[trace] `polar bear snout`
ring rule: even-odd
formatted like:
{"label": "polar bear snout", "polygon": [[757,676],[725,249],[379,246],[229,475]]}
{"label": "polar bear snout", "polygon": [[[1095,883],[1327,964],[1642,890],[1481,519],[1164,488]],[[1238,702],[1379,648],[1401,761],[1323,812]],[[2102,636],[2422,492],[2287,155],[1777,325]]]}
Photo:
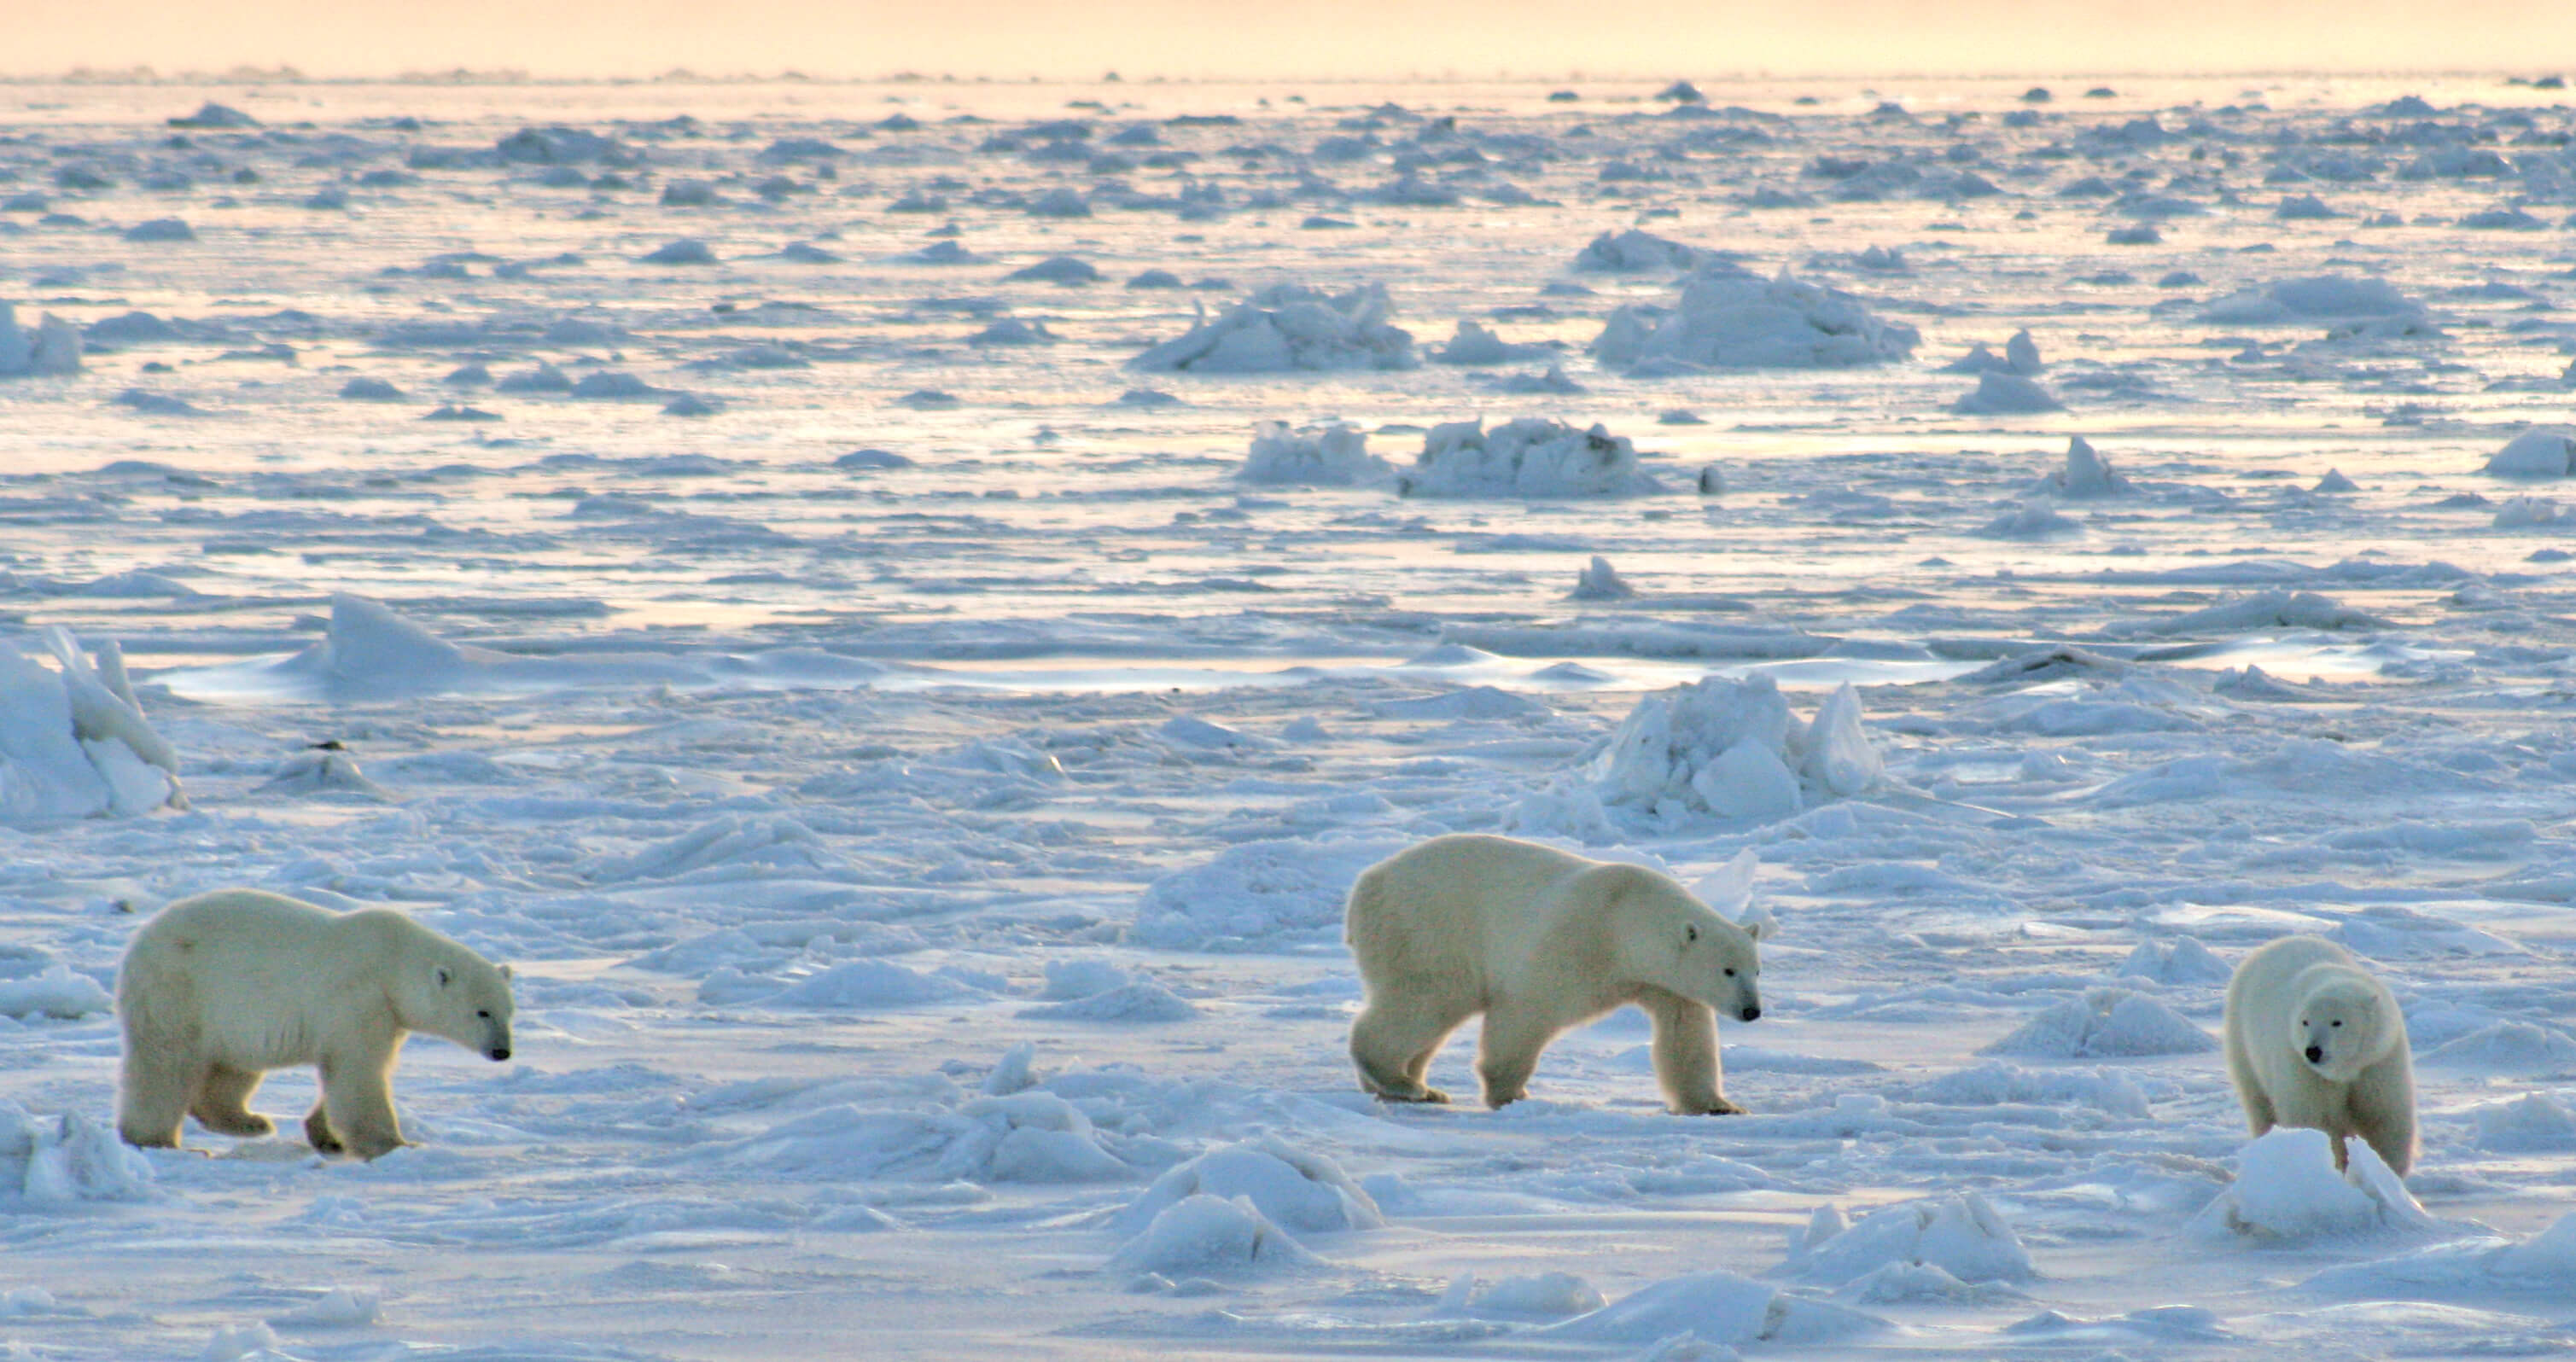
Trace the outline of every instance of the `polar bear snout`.
{"label": "polar bear snout", "polygon": [[1760,1006],[1756,1004],[1747,1004],[1741,1009],[1740,1016],[1741,1020],[1748,1023],[1758,1020],[1762,1013]]}
{"label": "polar bear snout", "polygon": [[2324,1052],[2321,1046],[2311,1044],[2304,1050],[2304,1057],[2312,1064],[2318,1064],[2323,1062]]}

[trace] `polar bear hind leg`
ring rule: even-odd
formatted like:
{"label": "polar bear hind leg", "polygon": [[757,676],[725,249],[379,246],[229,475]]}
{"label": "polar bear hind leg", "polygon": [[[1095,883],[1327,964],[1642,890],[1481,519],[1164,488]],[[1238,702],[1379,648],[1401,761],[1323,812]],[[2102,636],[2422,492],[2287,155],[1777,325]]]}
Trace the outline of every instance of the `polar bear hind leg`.
{"label": "polar bear hind leg", "polygon": [[269,1118],[249,1111],[246,1103],[262,1082],[262,1073],[218,1064],[210,1066],[198,1081],[195,1099],[188,1110],[207,1130],[238,1137],[262,1137],[274,1133],[275,1125]]}
{"label": "polar bear hind leg", "polygon": [[1676,1115],[1743,1114],[1744,1109],[1723,1097],[1720,1053],[1714,1013],[1707,1005],[1657,989],[1640,1001],[1653,1023],[1651,1052],[1657,1079],[1671,1109]]}
{"label": "polar bear hind leg", "polygon": [[1429,1065],[1447,1037],[1466,1018],[1411,987],[1372,989],[1370,999],[1354,1023],[1349,1050],[1365,1089],[1390,1101],[1444,1103],[1448,1095],[1423,1083]]}

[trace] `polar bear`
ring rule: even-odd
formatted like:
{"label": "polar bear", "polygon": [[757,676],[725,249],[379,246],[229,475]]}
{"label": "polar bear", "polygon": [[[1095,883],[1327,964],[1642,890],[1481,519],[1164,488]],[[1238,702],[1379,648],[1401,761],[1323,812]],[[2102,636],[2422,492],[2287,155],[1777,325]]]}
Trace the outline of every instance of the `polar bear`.
{"label": "polar bear", "polygon": [[183,1114],[220,1133],[251,1138],[271,1134],[275,1124],[245,1106],[268,1068],[318,1066],[322,1097],[304,1123],[314,1149],[372,1159],[404,1144],[389,1084],[401,1043],[414,1030],[448,1039],[499,1062],[510,1057],[513,1004],[509,970],[392,910],[340,912],[254,889],[226,889],[196,896],[168,906],[136,932],[123,957],[117,980],[117,1007],[125,1037],[118,1133],[137,1147],[178,1147]]}
{"label": "polar bear", "polygon": [[1488,835],[1450,835],[1412,846],[1360,874],[1347,901],[1345,936],[1365,984],[1366,1002],[1352,1029],[1350,1051],[1364,1089],[1390,1101],[1446,1102],[1447,1096],[1422,1082],[1429,1064],[1450,1033],[1471,1015],[1484,1014],[1477,1065],[1487,1105],[1498,1108],[1520,1098],[1542,1050],[1562,1031],[1633,1002],[1653,1019],[1653,1065],[1670,1108],[1680,1114],[1740,1114],[1724,1094],[1715,1014],[1754,1021],[1760,1014],[1756,936],[1704,905],[1668,876],[1635,865],[1595,861],[1527,841]]}
{"label": "polar bear", "polygon": [[2417,1153],[2415,1095],[2405,1018],[2390,990],[2333,941],[2305,935],[2279,939],[2248,954],[2232,975],[2225,1001],[2224,1046],[2230,1075],[2253,1134],[2259,1136],[2279,1125],[2326,1131],[2339,1169],[2346,1165],[2345,1137],[2359,1135],[2396,1174],[2407,1174]]}

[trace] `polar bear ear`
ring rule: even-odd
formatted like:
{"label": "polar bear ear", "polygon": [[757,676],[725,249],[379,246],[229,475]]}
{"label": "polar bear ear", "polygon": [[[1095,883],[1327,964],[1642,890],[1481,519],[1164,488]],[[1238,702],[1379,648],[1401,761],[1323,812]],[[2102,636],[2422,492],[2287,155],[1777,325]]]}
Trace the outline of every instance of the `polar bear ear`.
{"label": "polar bear ear", "polygon": [[1748,912],[1744,920],[1739,924],[1749,938],[1757,942],[1768,940],[1776,936],[1779,930],[1778,922],[1769,912]]}
{"label": "polar bear ear", "polygon": [[435,977],[437,986],[443,989],[449,987],[452,982],[452,972],[442,965],[435,970]]}
{"label": "polar bear ear", "polygon": [[513,974],[512,967],[506,963],[498,966],[497,969],[499,976],[506,980],[513,978]]}

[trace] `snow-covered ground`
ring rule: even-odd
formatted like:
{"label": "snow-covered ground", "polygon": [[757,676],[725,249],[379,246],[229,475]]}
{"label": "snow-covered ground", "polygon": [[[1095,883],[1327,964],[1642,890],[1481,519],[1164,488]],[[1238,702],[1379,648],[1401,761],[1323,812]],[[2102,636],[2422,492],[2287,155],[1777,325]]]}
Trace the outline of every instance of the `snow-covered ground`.
{"label": "snow-covered ground", "polygon": [[[0,619],[0,1061],[0,1348],[36,1359],[1347,1356],[2490,1356],[2576,1349],[2576,521],[2575,110],[2529,85],[2289,80],[2056,84],[1708,85],[1705,105],[1614,87],[807,84],[0,86]],[[1342,1050],[1358,990],[1337,926],[1351,875],[1413,839],[1467,829],[1538,837],[1722,887],[1749,849],[1767,941],[1761,1022],[1723,1027],[1733,1119],[1663,1115],[1635,1013],[1562,1038],[1515,1107],[1382,1108],[1359,1094]],[[406,909],[519,970],[518,1054],[503,1066],[423,1040],[396,1081],[413,1149],[329,1164],[284,1137],[135,1155],[108,1136],[118,1045],[104,987],[137,920],[172,898],[233,883]],[[2326,932],[2390,981],[2413,1029],[2426,1144],[2407,1180],[2291,1131],[2250,1146],[2215,1047],[2226,969],[2289,931]],[[299,1113],[311,1078],[280,1074],[254,1105]],[[1470,1028],[1431,1079],[1472,1093]]]}

